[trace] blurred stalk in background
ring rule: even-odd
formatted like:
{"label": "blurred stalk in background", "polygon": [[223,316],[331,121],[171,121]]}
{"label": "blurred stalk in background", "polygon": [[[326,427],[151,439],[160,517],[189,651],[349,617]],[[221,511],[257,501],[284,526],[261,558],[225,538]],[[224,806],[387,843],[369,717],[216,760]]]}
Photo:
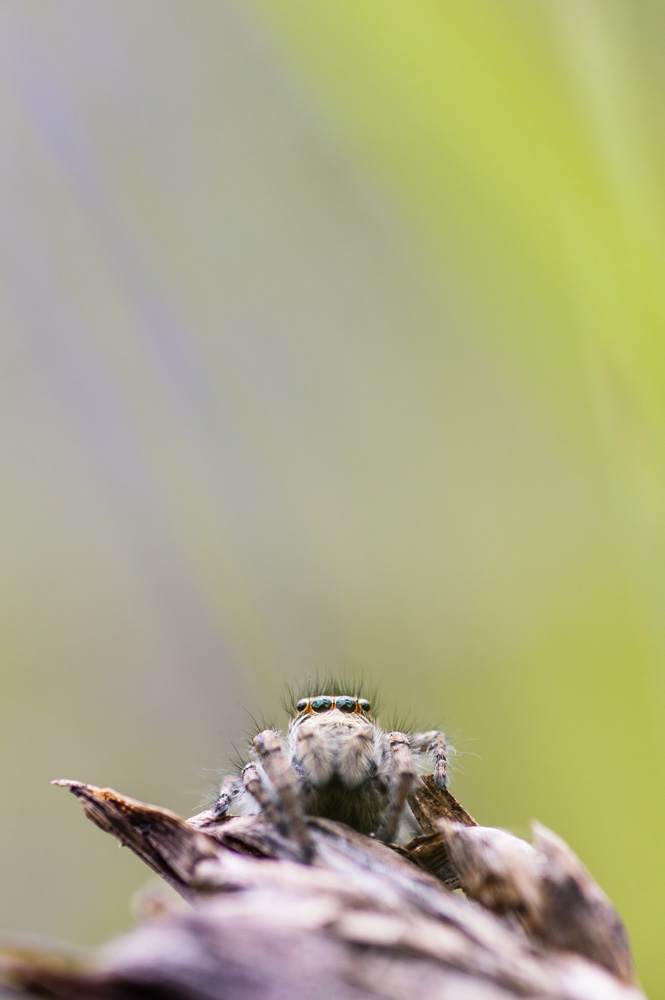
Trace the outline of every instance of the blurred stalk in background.
{"label": "blurred stalk in background", "polygon": [[[241,705],[277,720],[280,686],[311,670],[361,669],[380,686],[383,704],[459,736],[457,794],[478,820],[522,830],[534,816],[563,834],[610,895],[627,922],[647,992],[665,986],[659,927],[665,686],[664,457],[664,10],[650,2],[451,2],[372,0],[157,3],[11,0],[2,7],[2,378],[4,669],[1,680],[3,925],[96,941],[127,924],[126,898],[143,873],[96,836],[47,782],[51,777],[79,777],[192,813],[250,724]],[[98,895],[116,903],[98,912]]]}

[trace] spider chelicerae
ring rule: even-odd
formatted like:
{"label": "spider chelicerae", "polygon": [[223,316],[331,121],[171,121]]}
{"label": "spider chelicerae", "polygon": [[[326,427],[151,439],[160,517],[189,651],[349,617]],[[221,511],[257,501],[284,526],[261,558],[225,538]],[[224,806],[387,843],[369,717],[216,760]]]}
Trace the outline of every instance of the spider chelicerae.
{"label": "spider chelicerae", "polygon": [[239,775],[229,776],[223,781],[213,813],[219,819],[234,805],[242,812],[263,812],[281,832],[294,838],[299,844],[304,858],[312,854],[304,816],[324,817],[342,822],[364,834],[376,836],[388,843],[394,841],[406,812],[408,799],[420,768],[420,759],[424,753],[432,757],[434,782],[441,790],[446,788],[446,741],[442,732],[432,731],[409,734],[399,731],[386,732],[375,722],[370,701],[365,697],[336,692],[300,698],[295,704],[286,735],[274,729],[265,729],[252,738],[251,761],[243,767]]}

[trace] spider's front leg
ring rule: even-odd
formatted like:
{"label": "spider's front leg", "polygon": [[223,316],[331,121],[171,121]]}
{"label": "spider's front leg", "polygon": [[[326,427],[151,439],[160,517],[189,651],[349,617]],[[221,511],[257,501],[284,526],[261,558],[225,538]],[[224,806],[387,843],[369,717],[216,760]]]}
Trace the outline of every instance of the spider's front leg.
{"label": "spider's front leg", "polygon": [[243,785],[237,775],[229,775],[223,779],[217,799],[213,808],[213,814],[216,819],[220,818],[226,814],[229,808],[231,802]]}
{"label": "spider's front leg", "polygon": [[431,753],[433,757],[433,778],[436,785],[444,791],[447,787],[447,750],[445,736],[441,731],[429,731],[415,734],[411,738],[411,745],[413,749]]}
{"label": "spider's front leg", "polygon": [[295,839],[299,846],[303,860],[310,861],[313,854],[313,845],[306,826],[298,795],[296,775],[285,758],[281,739],[274,730],[265,730],[255,736],[252,743],[260,761],[250,763],[244,768],[242,777],[245,788],[255,799],[280,832]]}
{"label": "spider's front leg", "polygon": [[385,813],[382,826],[379,835],[380,839],[388,843],[394,840],[410,794],[416,778],[416,767],[410,737],[403,733],[397,732],[392,732],[387,736],[391,758],[391,767],[392,771],[391,784],[391,798]]}

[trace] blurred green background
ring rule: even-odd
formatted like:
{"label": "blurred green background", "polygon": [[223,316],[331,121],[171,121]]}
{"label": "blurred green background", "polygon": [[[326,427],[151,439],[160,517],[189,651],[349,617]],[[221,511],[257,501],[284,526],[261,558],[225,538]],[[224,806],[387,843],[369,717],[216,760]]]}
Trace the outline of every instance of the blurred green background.
{"label": "blurred green background", "polygon": [[665,991],[661,928],[665,665],[665,7],[654,0],[407,0],[205,0],[4,1],[1,8],[2,484],[0,503],[3,668],[0,677],[0,925],[92,944],[131,925],[129,898],[147,877],[139,862],[93,828],[51,777],[88,779],[188,814],[197,811],[258,712],[282,722],[281,686],[312,670],[361,669],[379,688],[386,713],[402,710],[457,737],[455,793],[479,820],[525,833],[535,817],[565,836],[617,905],[628,926],[643,984],[654,996]]}

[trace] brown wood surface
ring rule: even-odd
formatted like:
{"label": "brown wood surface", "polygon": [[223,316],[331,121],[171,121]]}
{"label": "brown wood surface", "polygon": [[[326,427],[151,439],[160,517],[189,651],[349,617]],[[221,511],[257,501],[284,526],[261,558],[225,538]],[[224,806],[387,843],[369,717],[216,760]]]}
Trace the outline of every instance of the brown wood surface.
{"label": "brown wood surface", "polygon": [[8,995],[60,998],[163,998],[167,1000],[422,1000],[506,1000],[513,997],[568,1000],[640,1000],[624,928],[614,908],[567,846],[550,831],[537,827],[535,847],[500,830],[478,826],[449,792],[439,791],[431,780],[421,779],[409,803],[424,832],[409,844],[394,848],[327,819],[307,819],[314,850],[312,864],[301,863],[298,849],[260,815],[215,819],[209,811],[187,820],[112,791],[73,781],[60,781],[78,798],[88,818],[132,850],[182,895],[188,905],[181,908],[147,898],[144,921],[133,931],[89,957],[74,960],[57,952],[5,947],[0,953],[0,979]]}

